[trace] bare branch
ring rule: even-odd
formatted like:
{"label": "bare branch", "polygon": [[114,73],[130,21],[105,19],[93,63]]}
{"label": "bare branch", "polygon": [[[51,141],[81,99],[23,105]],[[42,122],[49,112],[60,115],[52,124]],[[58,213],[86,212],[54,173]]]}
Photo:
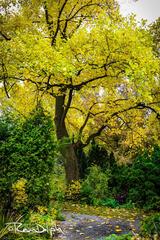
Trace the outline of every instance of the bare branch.
{"label": "bare branch", "polygon": [[[47,82],[36,81],[36,82],[31,79],[26,79],[25,80],[27,80],[38,85],[41,85],[41,90],[45,88],[50,89],[55,87],[60,88],[62,92],[64,92],[68,89],[76,90],[78,91],[83,87],[87,85],[87,84],[106,77],[114,77],[116,76],[112,76],[105,74],[100,76],[99,76],[89,79],[85,81],[83,81],[79,84],[74,85],[71,83],[65,84],[67,83],[52,84],[47,81]],[[18,78],[17,79],[24,81],[24,80],[24,79],[22,79]],[[47,85],[43,87],[42,84]],[[15,78],[16,77],[9,77],[11,78]]]}
{"label": "bare branch", "polygon": [[69,14],[67,19],[71,16],[74,10],[79,2],[78,0],[72,8]]}

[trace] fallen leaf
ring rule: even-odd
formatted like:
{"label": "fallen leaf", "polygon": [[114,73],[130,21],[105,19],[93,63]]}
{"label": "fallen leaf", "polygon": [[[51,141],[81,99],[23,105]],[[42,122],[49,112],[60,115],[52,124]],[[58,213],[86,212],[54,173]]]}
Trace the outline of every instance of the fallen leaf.
{"label": "fallen leaf", "polygon": [[121,232],[123,231],[119,228],[116,228],[115,231],[117,232]]}

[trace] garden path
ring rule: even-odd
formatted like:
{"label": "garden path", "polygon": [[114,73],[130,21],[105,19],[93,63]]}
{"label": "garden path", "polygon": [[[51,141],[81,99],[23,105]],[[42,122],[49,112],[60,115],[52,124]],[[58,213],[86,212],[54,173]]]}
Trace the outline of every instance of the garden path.
{"label": "garden path", "polygon": [[65,221],[59,222],[58,225],[62,230],[64,232],[53,238],[56,240],[84,240],[86,239],[91,240],[104,239],[102,238],[111,234],[126,234],[130,232],[134,234],[138,233],[139,229],[139,219],[137,218],[129,219],[113,218],[103,217],[91,215],[76,213],[65,211],[64,213]]}

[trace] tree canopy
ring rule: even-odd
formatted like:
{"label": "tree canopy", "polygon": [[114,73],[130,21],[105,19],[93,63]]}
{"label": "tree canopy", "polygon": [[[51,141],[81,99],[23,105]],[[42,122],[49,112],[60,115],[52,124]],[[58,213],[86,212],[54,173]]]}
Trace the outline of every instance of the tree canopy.
{"label": "tree canopy", "polygon": [[[2,49],[1,58],[1,99],[23,113],[31,109],[37,99],[43,101],[45,106],[54,112],[56,129],[58,139],[72,138],[72,144],[62,152],[65,158],[70,160],[66,160],[66,173],[72,164],[73,172],[77,172],[77,165],[72,163],[76,162],[74,148],[85,147],[96,137],[110,145],[117,144],[115,150],[122,144],[124,151],[131,152],[132,147],[139,147],[145,144],[150,145],[150,141],[158,143],[160,114],[159,83],[159,60],[153,51],[151,34],[142,26],[138,26],[133,16],[127,19],[120,16],[118,5],[114,0],[89,0],[77,1],[73,0],[41,1],[34,0],[26,1],[10,1],[2,0],[0,41]],[[78,173],[68,177],[69,181],[78,178]],[[9,97],[7,101],[5,96]]]}

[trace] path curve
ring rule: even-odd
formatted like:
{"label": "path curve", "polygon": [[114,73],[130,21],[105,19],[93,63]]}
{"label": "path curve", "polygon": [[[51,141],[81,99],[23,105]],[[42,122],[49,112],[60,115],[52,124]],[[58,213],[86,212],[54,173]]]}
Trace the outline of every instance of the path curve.
{"label": "path curve", "polygon": [[139,219],[137,218],[132,221],[130,220],[118,219],[102,217],[84,214],[75,213],[67,212],[68,211],[64,212],[65,221],[59,222],[58,221],[58,226],[62,229],[63,233],[60,234],[56,237],[52,239],[57,240],[83,240],[87,239],[91,240],[104,239],[102,238],[111,234],[126,234],[130,232],[137,233],[139,230]]}

